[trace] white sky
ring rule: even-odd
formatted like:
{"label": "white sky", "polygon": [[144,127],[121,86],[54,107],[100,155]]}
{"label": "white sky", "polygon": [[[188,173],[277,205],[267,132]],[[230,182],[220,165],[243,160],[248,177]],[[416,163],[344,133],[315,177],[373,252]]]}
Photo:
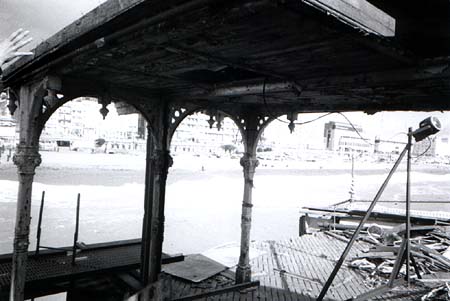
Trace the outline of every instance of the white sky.
{"label": "white sky", "polygon": [[64,27],[68,25],[103,2],[105,0],[0,0],[0,39],[3,39],[11,33],[19,28],[21,28],[29,30],[34,40],[29,49],[33,48],[39,43],[43,41]]}

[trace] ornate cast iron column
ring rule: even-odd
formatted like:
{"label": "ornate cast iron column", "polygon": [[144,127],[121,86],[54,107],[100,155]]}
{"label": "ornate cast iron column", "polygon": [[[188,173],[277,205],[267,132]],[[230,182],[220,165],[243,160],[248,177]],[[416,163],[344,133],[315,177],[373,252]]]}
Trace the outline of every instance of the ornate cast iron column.
{"label": "ornate cast iron column", "polygon": [[240,162],[243,168],[244,180],[244,192],[242,205],[241,226],[241,236],[240,255],[236,273],[236,283],[241,283],[251,281],[251,267],[249,263],[250,236],[252,217],[252,201],[253,181],[256,168],[259,162],[256,158],[256,149],[259,138],[265,127],[271,120],[270,118],[259,115],[255,112],[249,112],[235,120],[241,131],[245,149],[245,153]]}
{"label": "ornate cast iron column", "polygon": [[236,273],[236,283],[241,283],[251,281],[251,268],[249,262],[250,233],[252,218],[252,206],[253,208],[252,199],[253,181],[255,170],[259,163],[255,155],[247,153],[241,158],[240,163],[243,168],[244,178],[245,182],[244,187],[244,193],[242,205],[241,228],[241,236],[240,255]]}
{"label": "ornate cast iron column", "polygon": [[41,158],[38,151],[39,137],[42,127],[39,118],[42,112],[42,90],[40,85],[25,85],[20,88],[19,104],[19,111],[20,139],[13,160],[18,170],[18,179],[19,183],[18,192],[15,230],[11,281],[10,300],[17,301],[22,301],[24,298],[24,294],[28,247],[29,245],[29,236],[32,188],[35,169],[41,162]]}
{"label": "ornate cast iron column", "polygon": [[171,167],[173,162],[169,150],[162,148],[164,149],[155,149],[152,156],[153,191],[152,213],[151,230],[150,253],[149,278],[150,283],[156,282],[158,280],[158,276],[161,271],[162,251],[164,236],[164,228],[165,218],[164,214],[165,204],[165,197],[166,183],[169,167]]}
{"label": "ornate cast iron column", "polygon": [[153,189],[153,178],[151,172],[153,170],[152,163],[152,156],[154,144],[153,143],[153,137],[151,133],[151,128],[147,125],[147,135],[146,158],[145,185],[144,198],[144,212],[142,234],[141,257],[141,281],[144,285],[148,284],[149,271],[150,259],[148,254],[150,254],[151,228],[152,205]]}
{"label": "ornate cast iron column", "polygon": [[164,215],[166,182],[168,173],[168,169],[172,166],[172,158],[169,151],[171,137],[178,123],[177,120],[184,116],[179,110],[173,110],[167,101],[162,100],[157,102],[137,105],[145,117],[148,123],[148,132],[145,203],[145,211],[143,229],[143,248],[141,256],[142,281],[144,285],[151,283],[156,282],[161,271],[162,253],[162,249],[164,237],[164,225],[165,219]]}
{"label": "ornate cast iron column", "polygon": [[15,230],[13,260],[11,283],[11,300],[23,300],[25,283],[25,276],[27,259],[27,255],[29,243],[29,235],[31,204],[32,185],[36,167],[40,165],[41,161],[37,146],[21,142],[17,147],[16,152],[13,158],[13,162],[17,166],[18,172],[19,183],[17,205]]}

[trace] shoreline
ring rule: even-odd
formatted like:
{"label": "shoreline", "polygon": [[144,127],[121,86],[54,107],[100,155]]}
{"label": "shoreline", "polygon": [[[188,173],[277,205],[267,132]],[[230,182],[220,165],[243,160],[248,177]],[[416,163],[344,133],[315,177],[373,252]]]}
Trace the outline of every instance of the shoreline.
{"label": "shoreline", "polygon": [[[34,181],[44,184],[53,185],[93,185],[116,186],[129,183],[143,184],[145,180],[145,157],[133,155],[94,155],[78,153],[54,153],[44,152],[43,157],[43,164],[36,169]],[[176,156],[174,166],[170,168],[167,181],[168,185],[172,184],[184,179],[203,180],[213,176],[221,176],[242,178],[242,169],[239,163],[239,159],[220,158],[206,158],[190,156]],[[351,163],[333,160],[326,160],[314,162],[298,161],[274,161],[260,160],[260,166],[256,169],[255,178],[267,176],[305,176],[324,177],[338,175],[351,175]],[[363,176],[374,176],[388,174],[394,163],[376,163],[363,161],[355,163],[354,177]],[[412,172],[436,175],[443,175],[450,174],[450,164],[430,164],[412,162]],[[0,162],[0,180],[17,181],[17,170],[14,164],[10,162]],[[406,164],[401,164],[397,172],[406,172]]]}

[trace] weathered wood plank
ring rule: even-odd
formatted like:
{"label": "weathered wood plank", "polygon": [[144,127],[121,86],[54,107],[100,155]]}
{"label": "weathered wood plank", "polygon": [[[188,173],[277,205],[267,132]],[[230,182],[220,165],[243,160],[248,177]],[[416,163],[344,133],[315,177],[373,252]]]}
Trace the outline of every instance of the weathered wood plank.
{"label": "weathered wood plank", "polygon": [[[323,286],[318,283],[306,280],[307,277],[311,279],[318,278],[324,282],[333,268],[334,261],[330,260],[330,256],[322,256],[323,254],[334,253],[335,257],[345,247],[344,243],[331,239],[323,233],[317,233],[313,235],[307,235],[286,241],[276,242],[263,242],[252,246],[267,252],[251,261],[253,268],[254,280],[260,280],[260,286],[254,290],[243,292],[230,292],[206,299],[209,300],[281,300],[285,301],[292,300],[315,300]],[[344,267],[338,274],[335,282],[327,296],[336,300],[347,300],[370,291],[366,286],[361,275],[351,269]],[[173,287],[185,287],[181,294],[179,292],[173,297],[178,298],[191,294],[196,294],[208,291],[209,290],[175,279],[181,283]],[[349,254],[354,255],[359,250],[368,246],[363,242],[356,242],[355,249]],[[279,270],[286,270],[283,275]],[[302,277],[296,277],[297,273]]]}
{"label": "weathered wood plank", "polygon": [[376,33],[384,36],[391,37],[395,35],[395,19],[365,0],[302,0],[305,2],[325,10],[336,16],[345,20],[345,21],[358,26],[370,32]]}

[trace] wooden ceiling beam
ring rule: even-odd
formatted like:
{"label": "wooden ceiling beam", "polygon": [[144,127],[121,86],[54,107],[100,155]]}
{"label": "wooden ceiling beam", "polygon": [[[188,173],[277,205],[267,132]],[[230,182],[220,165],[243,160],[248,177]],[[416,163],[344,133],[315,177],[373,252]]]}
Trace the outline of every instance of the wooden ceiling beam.
{"label": "wooden ceiling beam", "polygon": [[[127,12],[136,13],[135,10],[142,13],[142,9],[137,9],[148,2],[143,0],[126,0],[127,4],[123,4],[124,0],[110,0],[101,5],[78,20],[68,26],[44,42],[40,44],[34,50],[35,54],[32,58],[27,56],[21,58],[6,68],[3,73],[3,79],[7,84],[12,81],[18,81],[17,77],[30,72],[31,69],[34,72],[47,68],[70,58],[90,49],[100,48],[110,41],[123,36],[129,35],[141,29],[149,26],[183,14],[187,12],[209,4],[215,2],[221,2],[225,0],[194,0],[178,5],[152,16],[145,18],[129,26],[123,27],[118,21],[112,25],[108,23],[116,18],[120,17],[125,25],[127,21]],[[119,28],[110,29],[114,25]]]}
{"label": "wooden ceiling beam", "polygon": [[342,21],[349,24],[354,27],[362,29],[369,32],[384,36],[391,37],[395,35],[395,19],[393,18],[385,12],[379,9],[365,0],[352,1],[348,0],[303,0],[305,3],[323,10],[328,14],[330,14]]}
{"label": "wooden ceiling beam", "polygon": [[392,90],[396,90],[399,86],[406,92],[429,87],[435,90],[440,89],[446,91],[450,90],[450,58],[446,61],[442,61],[434,63],[424,64],[419,68],[408,68],[402,69],[358,74],[345,76],[324,77],[293,81],[271,81],[264,84],[264,78],[248,81],[234,82],[236,83],[217,86],[213,89],[205,93],[193,93],[189,97],[230,97],[248,95],[262,95],[265,89],[266,94],[284,92],[290,92],[300,94],[303,92],[310,92],[315,91],[330,95],[343,95],[347,94],[352,95],[356,93],[372,94],[376,97],[378,93],[382,94],[383,88],[387,91]]}
{"label": "wooden ceiling beam", "polygon": [[231,59],[216,56],[206,53],[185,47],[173,44],[164,48],[170,52],[200,59],[204,61],[208,61],[227,66],[239,69],[250,71],[258,74],[264,76],[271,78],[276,78],[281,79],[288,80],[292,77],[286,74],[282,74],[275,71],[269,70],[259,67],[252,66],[242,62],[238,62]]}
{"label": "wooden ceiling beam", "polygon": [[[362,45],[383,55],[404,64],[411,65],[417,63],[418,59],[409,51],[400,47],[400,45],[391,39],[387,39],[384,37],[373,34],[362,35],[357,28],[349,26],[335,18],[328,15],[318,10],[309,9],[309,5],[299,4],[298,1],[287,1],[284,5],[291,10],[297,12],[300,16],[305,13],[312,15],[316,19],[321,20],[323,25],[335,30],[339,27],[342,31],[342,39],[346,38],[350,41],[353,41],[358,44]],[[329,0],[332,2],[335,0]],[[311,1],[309,0],[305,2]]]}

